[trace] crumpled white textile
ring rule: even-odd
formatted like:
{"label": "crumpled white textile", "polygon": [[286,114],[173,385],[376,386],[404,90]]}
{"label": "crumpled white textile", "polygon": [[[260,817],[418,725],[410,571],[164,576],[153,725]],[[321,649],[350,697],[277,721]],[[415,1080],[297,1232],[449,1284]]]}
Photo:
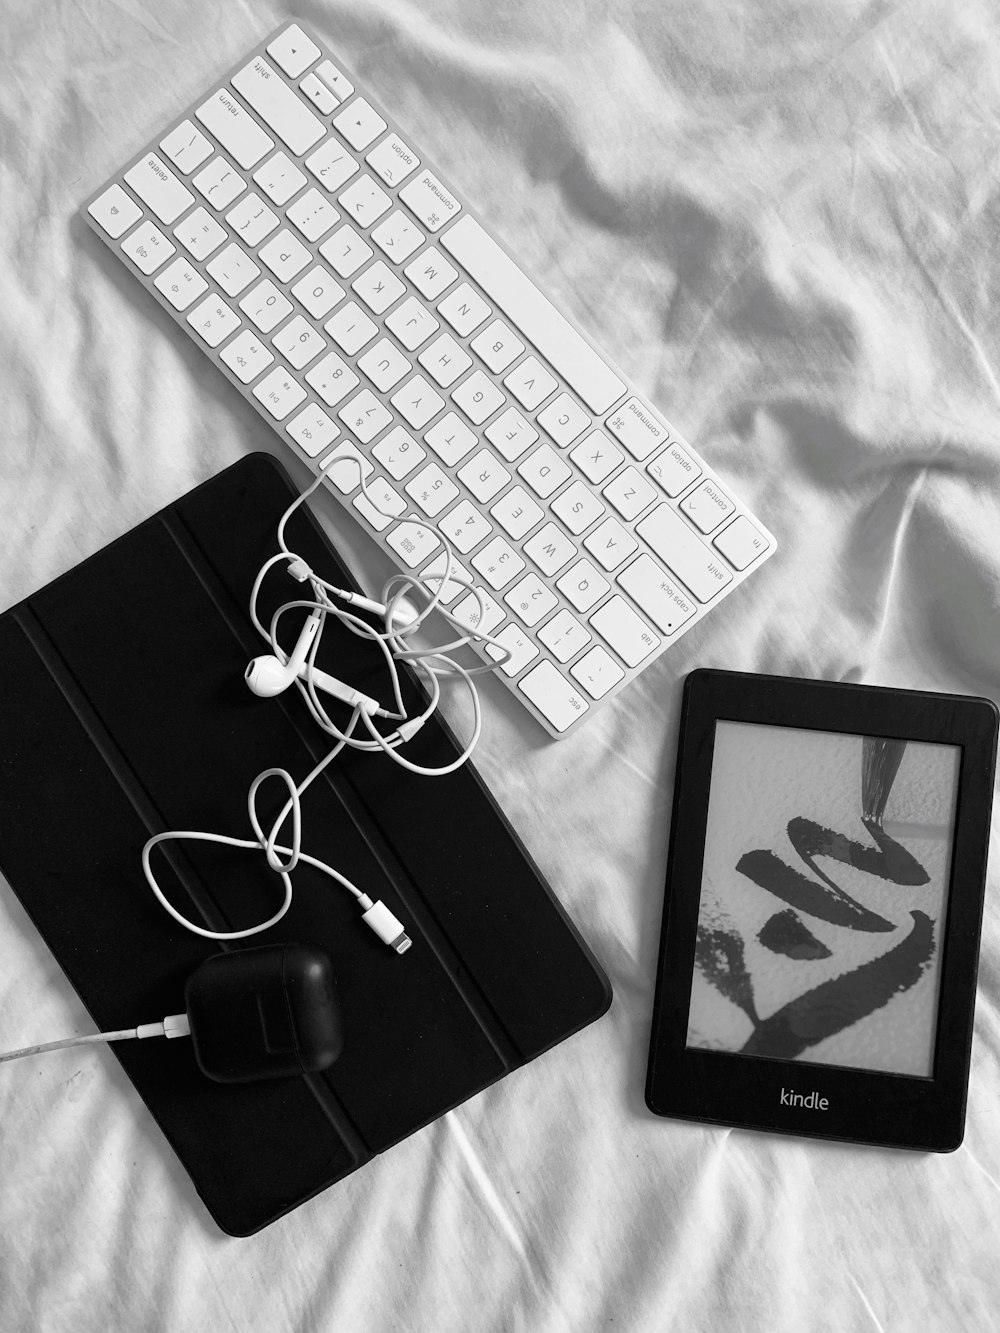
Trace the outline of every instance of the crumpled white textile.
{"label": "crumpled white textile", "polygon": [[[996,1329],[1000,1315],[1000,895],[995,856],[986,902],[965,1145],[951,1156],[893,1152],[701,1127],[652,1117],[643,1100],[681,685],[700,666],[1000,696],[1000,334],[1000,12],[991,0],[500,0],[302,0],[299,5],[126,0],[3,0],[0,32],[0,610],[12,605],[248,451],[272,450],[305,482],[306,470],[85,228],[79,204],[241,55],[293,12],[341,55],[563,309],[591,335],[779,537],[778,555],[572,738],[553,744],[497,683],[487,682],[479,771],[611,978],[616,998],[607,1016],[252,1238],[224,1238],[111,1053],[70,1050],[4,1067],[0,1076],[0,1326],[6,1333],[180,1330],[330,1330],[339,1333],[693,1333]],[[88,1017],[5,881],[0,884],[0,1049],[88,1030]],[[377,590],[389,565],[329,500],[319,514],[365,585]],[[447,708],[461,732],[469,710],[456,693]]]}

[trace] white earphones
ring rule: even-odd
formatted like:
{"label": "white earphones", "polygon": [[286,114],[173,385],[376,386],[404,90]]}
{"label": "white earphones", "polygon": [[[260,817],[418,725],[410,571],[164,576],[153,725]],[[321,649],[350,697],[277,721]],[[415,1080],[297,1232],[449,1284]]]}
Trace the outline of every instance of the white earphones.
{"label": "white earphones", "polygon": [[[408,521],[429,531],[445,548],[444,568],[423,580],[404,574],[393,575],[383,587],[381,603],[322,580],[284,541],[286,522],[325,479],[322,473],[288,507],[278,523],[278,551],[260,568],[250,595],[250,621],[274,651],[251,660],[244,673],[247,685],[258,697],[274,697],[296,684],[314,721],[336,744],[298,784],[284,769],[269,769],[257,776],[248,793],[248,816],[254,836],[252,840],[199,831],[165,832],[150,838],[143,849],[142,866],[147,882],[161,904],[179,924],[208,939],[239,939],[260,933],[281,920],[292,901],[291,873],[301,860],[327,874],[356,896],[366,924],[399,954],[410,945],[402,926],[382,902],[374,902],[336,870],[301,851],[301,796],[345,747],[372,753],[380,751],[398,765],[416,774],[442,777],[463,765],[477,745],[482,723],[481,708],[473,677],[496,669],[510,659],[510,650],[500,640],[459,620],[441,603],[445,589],[453,583],[468,588],[477,604],[479,618],[485,615],[484,595],[464,570],[454,568],[453,549],[445,533],[414,517]],[[262,850],[270,869],[280,876],[284,889],[283,901],[274,914],[257,925],[233,932],[213,932],[185,918],[171,905],[157,883],[149,858],[155,845],[176,837]],[[346,630],[370,642],[385,661],[395,708],[385,709],[375,700],[316,667],[314,662],[327,615],[333,616]],[[441,697],[441,677],[458,678],[469,688],[473,713],[472,733],[464,748],[448,763],[431,769],[398,753],[436,711]],[[283,563],[293,579],[310,585],[312,598],[286,602],[276,610],[267,629],[258,618],[257,599],[264,579],[275,565]],[[283,780],[289,795],[268,832],[262,827],[255,808],[257,790],[264,780],[276,776]],[[411,647],[409,640],[434,610],[459,634],[453,641],[428,648]],[[428,697],[420,711],[410,717],[402,699],[399,665],[408,663],[422,679]],[[278,623],[285,612],[297,609],[309,611],[292,650],[287,657],[277,638]],[[490,648],[491,663],[465,667],[449,654],[474,641]],[[352,714],[342,730],[326,712],[316,692],[322,691],[351,707]],[[384,628],[377,629],[354,612],[363,610],[384,618]],[[278,843],[287,820],[292,822],[291,846]],[[411,590],[427,599],[420,610],[404,595]],[[375,510],[382,512],[360,476],[360,488]],[[394,724],[388,731],[375,727],[376,717]]]}
{"label": "white earphones", "polygon": [[293,650],[284,663],[275,654],[264,655],[254,658],[246,668],[245,679],[251,691],[261,697],[273,697],[287,689],[300,674],[304,674],[307,669],[306,662],[309,650],[322,624],[322,612],[314,611],[305,622]]}

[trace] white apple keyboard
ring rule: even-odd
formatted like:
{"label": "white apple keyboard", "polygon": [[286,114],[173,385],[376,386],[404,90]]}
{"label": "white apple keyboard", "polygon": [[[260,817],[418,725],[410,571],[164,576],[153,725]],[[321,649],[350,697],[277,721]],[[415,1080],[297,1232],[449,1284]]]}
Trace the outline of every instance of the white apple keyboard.
{"label": "white apple keyboard", "polygon": [[[325,477],[330,491],[403,570],[439,587],[445,550],[432,529],[444,532],[483,599],[482,627],[512,652],[497,674],[551,735],[559,738],[579,726],[774,553],[775,539],[609,359],[549,301],[404,130],[364,91],[343,64],[297,24],[286,24],[224,77],[88,200],[85,217],[98,235],[293,450]],[[480,605],[468,588],[450,581],[443,596],[452,615],[478,626]]]}

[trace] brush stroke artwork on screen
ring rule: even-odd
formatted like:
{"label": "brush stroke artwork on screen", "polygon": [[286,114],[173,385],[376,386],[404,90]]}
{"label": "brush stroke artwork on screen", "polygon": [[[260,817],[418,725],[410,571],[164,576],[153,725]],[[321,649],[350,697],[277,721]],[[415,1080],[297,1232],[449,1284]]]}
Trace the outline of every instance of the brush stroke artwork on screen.
{"label": "brush stroke artwork on screen", "polygon": [[950,870],[960,748],[955,746],[723,721],[716,728],[687,1041],[690,1048],[927,1077],[932,1073],[940,971],[940,950]]}

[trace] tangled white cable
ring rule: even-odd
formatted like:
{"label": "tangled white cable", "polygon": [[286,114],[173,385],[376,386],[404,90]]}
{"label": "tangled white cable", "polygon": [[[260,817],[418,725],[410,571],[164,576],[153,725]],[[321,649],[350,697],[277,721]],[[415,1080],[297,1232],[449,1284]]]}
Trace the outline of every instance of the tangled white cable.
{"label": "tangled white cable", "polygon": [[[344,747],[383,753],[410,772],[428,776],[446,775],[464,764],[474,750],[481,732],[481,709],[474,676],[509,661],[510,651],[490,635],[477,632],[451,614],[441,602],[449,582],[470,588],[478,606],[480,623],[486,610],[481,593],[455,564],[452,544],[440,530],[413,517],[406,521],[432,532],[445,548],[444,570],[425,580],[403,574],[393,575],[384,586],[380,603],[324,581],[286,544],[285,531],[288,520],[326,478],[323,472],[287,508],[276,529],[279,551],[261,567],[251,591],[249,609],[252,623],[271,646],[272,655],[253,659],[245,674],[252,690],[268,698],[295,684],[318,726],[336,742],[333,747],[298,785],[286,770],[272,767],[259,774],[249,788],[247,805],[253,840],[193,830],[163,832],[150,838],[142,850],[144,876],[158,901],[179,924],[202,937],[218,940],[239,940],[268,930],[284,916],[292,902],[291,874],[301,860],[331,877],[354,895],[363,911],[362,919],[391,947],[402,954],[412,943],[397,918],[380,902],[374,902],[336,869],[301,851],[301,796]],[[271,870],[280,877],[284,890],[283,902],[273,915],[256,925],[236,931],[212,931],[193,922],[171,904],[160,887],[149,861],[153,847],[172,840],[192,840],[262,851]],[[398,749],[413,737],[435,712],[441,699],[441,677],[459,677],[470,690],[474,718],[472,735],[461,753],[450,763],[434,769],[415,763],[400,754]],[[378,648],[384,657],[392,689],[393,705],[388,707],[319,669],[314,663],[328,615]],[[270,570],[283,561],[292,577],[309,584],[313,596],[281,604],[266,629],[258,617],[257,604],[261,588]],[[283,780],[289,796],[266,834],[255,807],[261,784],[273,776]],[[409,718],[403,702],[397,662],[408,662],[428,686],[428,703],[418,715]],[[424,650],[408,642],[435,609],[460,634],[453,641]],[[285,653],[278,640],[278,628],[285,613],[296,609],[309,611],[292,653]],[[474,641],[491,645],[497,653],[495,662],[465,668],[449,655]],[[337,727],[320,698],[321,691],[352,709],[345,727]],[[334,460],[339,464],[353,457],[361,474],[361,488],[372,507],[382,513],[366,489],[361,456],[340,452]],[[383,631],[344,605],[384,616]],[[291,847],[277,842],[289,815],[292,821]],[[376,718],[397,724],[386,735],[377,728]],[[410,601],[408,594],[416,593],[425,603],[418,610]],[[360,721],[368,738],[354,734]]]}

